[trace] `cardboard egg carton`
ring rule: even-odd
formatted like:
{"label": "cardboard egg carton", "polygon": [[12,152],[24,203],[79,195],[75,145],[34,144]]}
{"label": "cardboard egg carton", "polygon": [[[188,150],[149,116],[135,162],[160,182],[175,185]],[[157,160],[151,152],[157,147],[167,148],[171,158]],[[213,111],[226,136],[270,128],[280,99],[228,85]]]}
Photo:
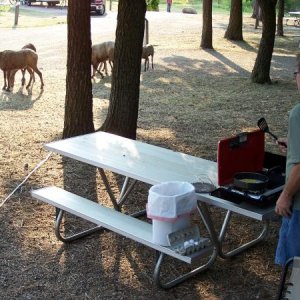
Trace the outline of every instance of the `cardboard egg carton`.
{"label": "cardboard egg carton", "polygon": [[193,225],[191,226],[168,234],[168,239],[171,249],[178,253],[182,255],[189,255],[198,251],[208,246],[210,241],[208,238],[204,238],[200,236],[200,234],[199,229],[197,225]]}

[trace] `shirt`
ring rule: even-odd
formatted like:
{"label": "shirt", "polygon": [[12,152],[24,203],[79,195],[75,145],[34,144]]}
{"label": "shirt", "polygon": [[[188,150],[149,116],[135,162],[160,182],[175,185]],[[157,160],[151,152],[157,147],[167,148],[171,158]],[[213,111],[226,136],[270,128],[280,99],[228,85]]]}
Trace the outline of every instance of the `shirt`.
{"label": "shirt", "polygon": [[[288,149],[287,153],[286,172],[286,180],[288,180],[290,173],[292,168],[295,164],[300,163],[300,103],[299,103],[292,109],[289,115],[288,136]],[[299,210],[300,210],[300,190],[294,195],[293,200],[293,208]]]}

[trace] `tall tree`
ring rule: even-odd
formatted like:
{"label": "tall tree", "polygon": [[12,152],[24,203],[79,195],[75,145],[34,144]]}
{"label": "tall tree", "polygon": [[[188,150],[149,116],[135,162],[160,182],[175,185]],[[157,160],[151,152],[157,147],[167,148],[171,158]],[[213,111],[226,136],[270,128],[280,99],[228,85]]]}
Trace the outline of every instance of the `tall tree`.
{"label": "tall tree", "polygon": [[118,13],[114,57],[114,65],[112,73],[112,84],[110,98],[110,102],[107,117],[100,130],[102,130],[133,139],[136,139],[136,134],[139,103],[139,92],[140,82],[141,62],[146,6],[145,0],[119,0],[118,7]]}
{"label": "tall tree", "polygon": [[212,40],[212,0],[203,0],[203,16],[202,35],[200,47],[204,49],[213,49]]}
{"label": "tall tree", "polygon": [[252,13],[251,18],[256,18],[256,0],[252,0],[251,3],[252,9]]}
{"label": "tall tree", "polygon": [[255,29],[257,29],[259,25],[259,22],[262,21],[262,16],[261,9],[259,5],[259,2],[256,0],[254,0],[252,6],[253,4],[253,13],[252,17],[253,15],[255,19]]}
{"label": "tall tree", "polygon": [[231,0],[231,6],[229,24],[226,31],[224,36],[226,39],[238,41],[243,41],[243,36],[242,27],[243,23],[242,4],[242,0]]}
{"label": "tall tree", "polygon": [[283,0],[278,0],[278,6],[277,23],[277,34],[278,36],[282,36],[284,35],[283,28],[283,23],[284,11],[285,1]]}
{"label": "tall tree", "polygon": [[261,16],[259,4],[257,0],[253,0],[255,1],[252,1],[252,6],[253,10],[252,17],[257,19],[258,17],[259,21],[262,21]]}
{"label": "tall tree", "polygon": [[262,12],[262,21],[263,25],[262,34],[258,51],[254,67],[252,71],[251,78],[252,82],[259,83],[271,83],[270,74],[270,70],[271,62],[274,46],[276,26],[276,13],[275,9],[277,0],[257,0]]}
{"label": "tall tree", "polygon": [[94,131],[92,107],[91,61],[91,44],[90,21],[90,0],[68,0],[68,14],[67,18],[68,28],[67,65],[66,85],[65,112],[63,138],[64,138],[87,133]]}

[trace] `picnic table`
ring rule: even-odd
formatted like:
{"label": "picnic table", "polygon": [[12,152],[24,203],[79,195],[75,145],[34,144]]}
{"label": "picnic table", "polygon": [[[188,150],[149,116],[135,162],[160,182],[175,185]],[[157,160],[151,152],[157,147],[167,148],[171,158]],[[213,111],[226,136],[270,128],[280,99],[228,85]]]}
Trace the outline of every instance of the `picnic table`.
{"label": "picnic table", "polygon": [[[294,23],[294,26],[299,26],[300,24],[300,12],[296,11],[290,11],[292,12],[288,12],[289,16],[293,19]],[[290,18],[286,18],[286,25],[287,23]]]}
{"label": "picnic table", "polygon": [[[153,273],[154,281],[159,287],[167,289],[176,285],[208,268],[215,262],[218,255],[225,259],[234,256],[265,239],[268,229],[270,219],[274,213],[274,207],[260,208],[243,203],[239,204],[217,198],[207,193],[197,193],[197,205],[199,220],[207,228],[209,243],[199,251],[186,255],[179,254],[170,247],[157,245],[152,240],[152,225],[148,222],[138,219],[142,212],[137,212],[131,215],[126,214],[121,210],[137,180],[152,185],[168,181],[183,181],[193,183],[205,177],[216,184],[217,180],[217,163],[197,157],[103,132],[98,132],[57,141],[46,144],[45,148],[66,157],[97,167],[114,208],[109,208],[54,186],[46,187],[32,191],[32,196],[54,206],[58,211],[55,226],[55,231],[57,238],[64,242],[70,242],[106,228],[153,249],[159,253]],[[262,228],[256,238],[225,253],[223,247],[231,217],[235,213],[262,222]],[[61,222],[65,211],[97,224],[94,228],[69,236],[63,236],[60,231]],[[192,270],[177,277],[167,282],[161,278],[161,270],[165,256],[170,256],[193,266]],[[123,186],[118,196],[113,193],[106,172],[113,172],[124,176]],[[215,228],[210,206],[215,206],[227,211],[220,233]],[[199,265],[199,258],[206,258],[205,262]]]}

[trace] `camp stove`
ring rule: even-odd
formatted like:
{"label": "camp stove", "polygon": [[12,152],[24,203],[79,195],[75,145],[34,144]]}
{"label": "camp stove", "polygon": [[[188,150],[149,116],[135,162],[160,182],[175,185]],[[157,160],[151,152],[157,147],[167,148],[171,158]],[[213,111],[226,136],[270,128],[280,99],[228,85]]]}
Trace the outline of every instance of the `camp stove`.
{"label": "camp stove", "polygon": [[[218,144],[218,182],[219,188],[212,192],[211,195],[222,199],[237,203],[247,202],[257,206],[264,207],[275,203],[283,189],[285,181],[285,165],[286,157],[268,152],[265,152],[264,141],[264,133],[259,130],[251,132],[242,133],[234,137],[221,140]],[[234,184],[234,176],[240,172],[252,172],[265,175],[268,179],[265,186],[263,188],[251,190],[238,187]]]}

